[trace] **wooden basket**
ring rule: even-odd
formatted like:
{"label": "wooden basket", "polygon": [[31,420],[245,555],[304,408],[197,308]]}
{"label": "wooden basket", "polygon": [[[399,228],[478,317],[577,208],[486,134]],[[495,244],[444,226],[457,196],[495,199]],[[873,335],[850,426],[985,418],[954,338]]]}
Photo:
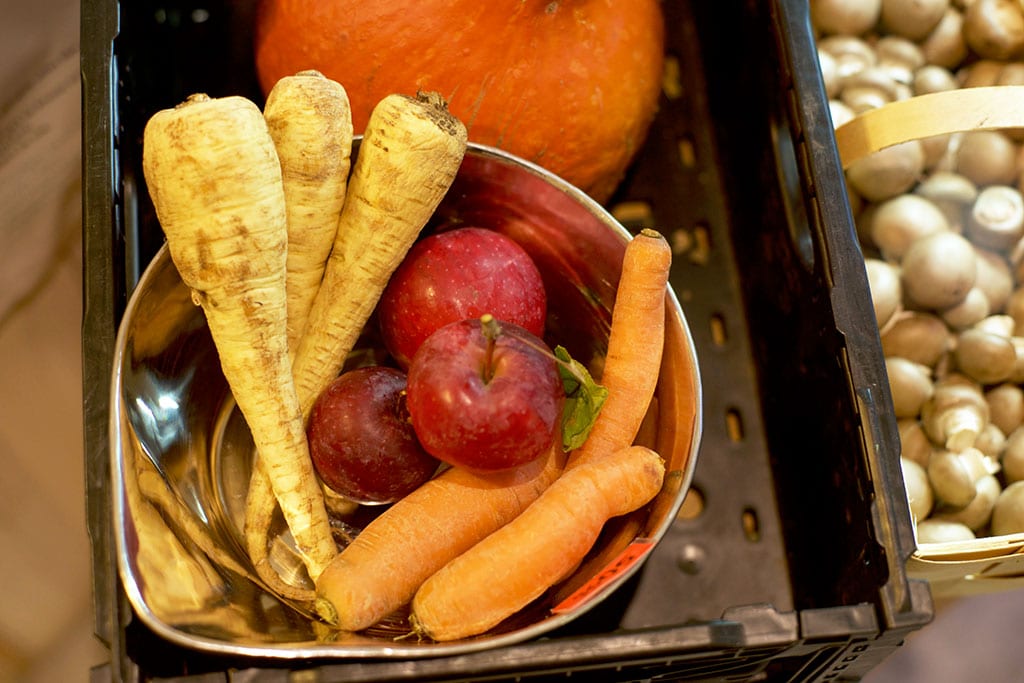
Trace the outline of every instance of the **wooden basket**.
{"label": "wooden basket", "polygon": [[[1024,86],[986,86],[931,93],[893,102],[864,112],[835,129],[836,143],[844,170],[859,160],[885,148],[915,140],[969,131],[1024,129]],[[936,597],[951,597],[1024,588],[1024,533],[1009,535],[983,537],[967,541],[919,544],[907,564],[908,577],[928,580]]]}

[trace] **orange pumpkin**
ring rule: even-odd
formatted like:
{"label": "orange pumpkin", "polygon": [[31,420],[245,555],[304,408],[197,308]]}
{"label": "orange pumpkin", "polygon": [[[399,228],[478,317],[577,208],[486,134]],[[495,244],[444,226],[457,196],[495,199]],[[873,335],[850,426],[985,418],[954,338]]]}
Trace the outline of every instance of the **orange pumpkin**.
{"label": "orange pumpkin", "polygon": [[280,78],[311,67],[342,83],[350,96],[355,131],[362,132],[372,106],[391,92],[438,91],[449,100],[450,110],[467,125],[471,140],[501,148],[539,164],[603,201],[612,194],[647,132],[657,106],[664,56],[664,21],[658,0],[263,0],[257,15],[255,42],[256,67],[264,93]]}

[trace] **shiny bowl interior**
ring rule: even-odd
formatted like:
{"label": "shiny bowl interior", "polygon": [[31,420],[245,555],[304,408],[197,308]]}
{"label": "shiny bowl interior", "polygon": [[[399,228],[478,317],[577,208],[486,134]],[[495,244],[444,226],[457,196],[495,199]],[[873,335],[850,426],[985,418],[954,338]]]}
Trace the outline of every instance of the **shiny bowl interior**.
{"label": "shiny bowl interior", "polygon": [[[666,346],[656,398],[640,439],[666,458],[666,481],[660,494],[645,508],[610,522],[587,560],[569,577],[524,610],[486,634],[461,641],[437,643],[412,638],[401,614],[362,634],[332,632],[298,607],[274,595],[260,583],[246,557],[241,530],[252,455],[251,437],[226,384],[201,309],[194,305],[164,246],[149,265],[132,294],[119,329],[112,372],[111,463],[114,486],[114,523],[120,578],[137,616],[155,633],[179,645],[222,654],[277,658],[344,657],[407,658],[464,653],[536,638],[587,612],[642,567],[640,561],[625,568],[579,604],[567,599],[624,554],[644,556],[671,526],[692,479],[701,432],[701,390],[697,359],[684,312],[670,287],[666,292]],[[549,294],[548,342],[562,345],[597,374],[604,354],[621,257],[630,234],[593,200],[546,171],[493,148],[472,145],[453,186],[438,210],[434,220],[482,226],[510,235],[528,250],[542,272]]]}

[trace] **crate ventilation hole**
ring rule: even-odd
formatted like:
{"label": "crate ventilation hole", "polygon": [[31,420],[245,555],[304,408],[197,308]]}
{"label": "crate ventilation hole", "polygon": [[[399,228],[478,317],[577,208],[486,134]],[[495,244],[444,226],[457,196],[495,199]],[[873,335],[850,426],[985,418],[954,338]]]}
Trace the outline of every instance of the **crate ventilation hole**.
{"label": "crate ventilation hole", "polygon": [[[181,10],[174,8],[169,9],[165,8],[157,8],[154,12],[153,17],[157,24],[166,25],[175,28],[182,24],[182,14]],[[200,24],[204,23],[210,19],[210,14],[209,10],[201,8],[196,8],[187,14],[192,23],[196,24]]]}

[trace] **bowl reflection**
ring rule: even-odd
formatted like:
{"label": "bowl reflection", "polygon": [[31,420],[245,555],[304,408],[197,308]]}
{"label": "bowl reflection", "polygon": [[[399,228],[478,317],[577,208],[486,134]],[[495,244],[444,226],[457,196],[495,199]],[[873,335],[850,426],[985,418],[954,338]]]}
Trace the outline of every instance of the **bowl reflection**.
{"label": "bowl reflection", "polygon": [[[684,314],[670,287],[666,292],[666,346],[657,392],[643,440],[665,457],[667,474],[663,490],[648,506],[608,524],[590,556],[573,574],[526,609],[483,636],[442,644],[402,637],[410,632],[401,614],[361,634],[336,633],[263,587],[243,551],[242,524],[253,450],[247,426],[235,408],[202,314],[182,283],[165,247],[148,267],[131,297],[119,331],[112,375],[111,452],[114,487],[114,522],[121,579],[130,602],[144,623],[161,636],[183,646],[225,654],[283,658],[326,657],[414,657],[457,654],[522,641],[547,632],[586,612],[641,567],[639,562],[620,571],[595,594],[578,604],[568,598],[627,552],[653,547],[671,525],[691,480],[701,429],[701,391],[696,355]],[[548,343],[563,345],[599,378],[622,256],[629,233],[595,202],[549,173],[494,149],[473,145],[432,224],[476,225],[499,231],[518,241],[535,259],[549,292]],[[300,571],[283,551],[278,559],[281,572]]]}

